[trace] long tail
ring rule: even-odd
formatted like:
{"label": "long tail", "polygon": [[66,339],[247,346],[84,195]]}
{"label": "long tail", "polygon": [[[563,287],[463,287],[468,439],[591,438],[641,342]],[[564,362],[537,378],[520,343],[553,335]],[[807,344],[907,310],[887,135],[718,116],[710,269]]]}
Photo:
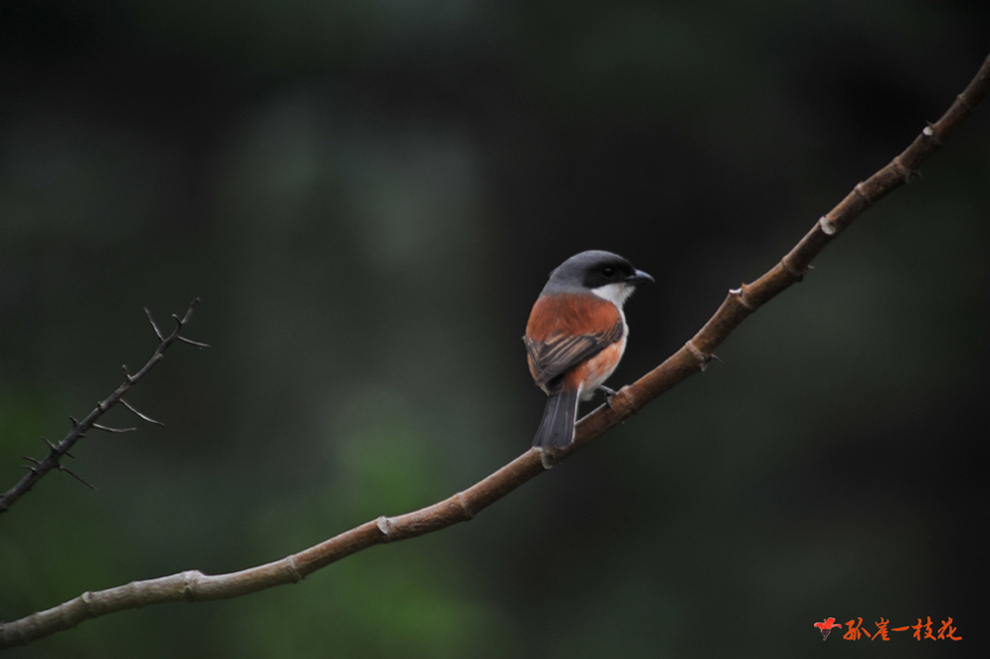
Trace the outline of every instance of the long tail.
{"label": "long tail", "polygon": [[578,401],[578,391],[563,390],[559,393],[549,396],[541,423],[534,439],[533,446],[543,448],[562,448],[567,446],[573,441]]}

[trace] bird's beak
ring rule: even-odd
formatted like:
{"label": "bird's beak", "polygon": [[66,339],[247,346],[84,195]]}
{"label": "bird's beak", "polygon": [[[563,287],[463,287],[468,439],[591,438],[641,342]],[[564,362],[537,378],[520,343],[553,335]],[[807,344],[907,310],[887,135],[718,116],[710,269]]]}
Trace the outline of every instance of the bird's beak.
{"label": "bird's beak", "polygon": [[634,285],[640,285],[646,283],[656,283],[653,277],[647,273],[637,269],[634,274],[626,278],[624,282]]}

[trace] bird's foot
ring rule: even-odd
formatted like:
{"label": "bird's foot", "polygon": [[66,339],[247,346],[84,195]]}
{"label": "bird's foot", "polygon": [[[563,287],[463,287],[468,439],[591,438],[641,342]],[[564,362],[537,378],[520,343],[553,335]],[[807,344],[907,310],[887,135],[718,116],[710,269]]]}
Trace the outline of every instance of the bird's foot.
{"label": "bird's foot", "polygon": [[554,466],[555,462],[555,457],[554,452],[550,449],[545,449],[541,448],[540,450],[541,464],[545,470],[550,470]]}
{"label": "bird's foot", "polygon": [[614,390],[603,385],[599,385],[598,390],[604,394],[606,403],[613,412],[615,411],[614,407],[612,406],[611,401],[612,397],[616,395],[617,391]]}

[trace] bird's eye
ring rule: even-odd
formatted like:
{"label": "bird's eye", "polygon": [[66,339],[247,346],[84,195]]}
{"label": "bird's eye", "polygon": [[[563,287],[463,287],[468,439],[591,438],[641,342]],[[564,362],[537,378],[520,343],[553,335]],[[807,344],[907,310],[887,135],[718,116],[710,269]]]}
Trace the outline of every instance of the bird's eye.
{"label": "bird's eye", "polygon": [[602,274],[606,276],[606,277],[610,277],[614,275],[616,271],[615,267],[611,266],[606,266],[602,268]]}

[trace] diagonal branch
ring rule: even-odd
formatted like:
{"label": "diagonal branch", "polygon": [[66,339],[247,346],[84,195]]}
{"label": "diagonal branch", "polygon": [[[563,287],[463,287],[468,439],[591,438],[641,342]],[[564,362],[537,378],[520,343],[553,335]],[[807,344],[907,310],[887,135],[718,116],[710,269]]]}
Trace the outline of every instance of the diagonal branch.
{"label": "diagonal branch", "polygon": [[[317,570],[371,546],[424,535],[473,518],[478,513],[544,471],[541,450],[533,448],[469,488],[431,506],[396,517],[380,517],[281,560],[232,573],[211,576],[193,570],[95,592],[88,591],[70,601],[10,623],[0,624],[0,648],[24,644],[72,627],[87,619],[127,609],[168,602],[191,602],[232,598],[279,585],[298,582]],[[713,352],[743,320],[765,303],[803,277],[812,259],[868,206],[907,181],[985,97],[990,89],[990,56],[970,84],[938,122],[925,128],[910,146],[885,167],[859,185],[815,226],[775,267],[754,282],[732,290],[715,314],[690,341],[658,367],[622,390],[579,422],[574,443],[553,457],[559,461],[576,452],[694,373],[700,372],[714,356]]]}
{"label": "diagonal branch", "polygon": [[62,457],[69,454],[69,449],[91,428],[114,433],[128,432],[136,428],[118,429],[98,424],[97,420],[107,411],[119,402],[135,414],[146,421],[160,425],[162,424],[140,413],[124,400],[123,396],[149,372],[163,357],[166,350],[178,340],[188,342],[199,347],[210,347],[204,344],[187,340],[180,333],[184,326],[190,322],[195,306],[201,301],[197,298],[190,303],[185,315],[181,319],[176,316],[177,326],[170,335],[164,337],[146,307],[145,311],[159,342],[157,347],[150,359],[137,373],[131,375],[124,365],[125,381],[107,398],[98,402],[96,407],[80,422],[70,416],[72,428],[60,442],[54,444],[43,438],[49,448],[49,452],[45,458],[39,461],[32,458],[25,458],[34,464],[28,467],[28,473],[13,487],[0,498],[0,514],[5,513],[19,497],[26,493],[46,474],[53,470],[64,471],[89,487],[94,487],[70,470],[63,467],[60,463]]}

